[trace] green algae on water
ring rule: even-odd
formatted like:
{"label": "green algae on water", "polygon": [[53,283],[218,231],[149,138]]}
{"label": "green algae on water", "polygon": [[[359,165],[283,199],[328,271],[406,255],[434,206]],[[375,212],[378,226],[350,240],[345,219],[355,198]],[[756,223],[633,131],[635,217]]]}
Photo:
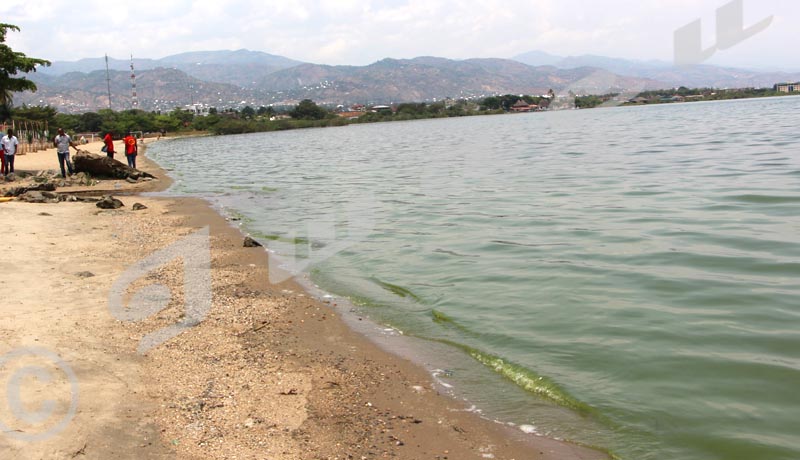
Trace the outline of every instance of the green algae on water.
{"label": "green algae on water", "polygon": [[389,283],[380,280],[372,276],[371,280],[383,288],[392,293],[400,297],[405,298],[410,298],[416,301],[421,301],[420,297],[407,288]]}
{"label": "green algae on water", "polygon": [[511,381],[524,390],[564,407],[574,410],[580,414],[585,415],[595,414],[596,410],[587,404],[575,398],[557,384],[548,378],[540,375],[531,370],[497,356],[463,344],[444,339],[430,339],[461,349],[474,359],[504,377]]}
{"label": "green algae on water", "polygon": [[307,238],[301,237],[288,238],[280,235],[260,233],[261,232],[255,232],[252,234],[259,238],[264,239],[271,241],[278,241],[278,242],[296,245],[308,245],[309,241]]}
{"label": "green algae on water", "polygon": [[468,334],[472,336],[476,336],[477,334],[461,324],[456,321],[451,317],[437,310],[431,309],[431,314],[433,322],[443,325],[443,326],[455,328],[463,333]]}

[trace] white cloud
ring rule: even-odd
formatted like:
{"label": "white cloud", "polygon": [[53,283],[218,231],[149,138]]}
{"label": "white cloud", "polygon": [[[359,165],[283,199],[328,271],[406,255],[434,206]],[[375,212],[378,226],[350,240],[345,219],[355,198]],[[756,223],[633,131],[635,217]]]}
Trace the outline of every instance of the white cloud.
{"label": "white cloud", "polygon": [[[713,42],[714,10],[729,0],[614,0],[598,1],[582,0],[329,0],[148,0],[112,2],[96,0],[49,1],[33,0],[5,0],[0,3],[0,21],[19,25],[23,32],[9,34],[9,45],[29,55],[54,60],[71,60],[108,54],[122,59],[130,55],[155,58],[186,51],[247,48],[303,60],[331,64],[366,64],[386,57],[405,58],[428,55],[456,58],[483,57],[506,57],[536,49],[556,54],[594,54],[645,59],[671,59],[673,30],[701,17],[708,40]],[[751,23],[774,13],[776,20],[770,28],[747,42],[714,57],[734,62],[782,63],[796,61],[796,51],[784,44],[797,37],[793,27],[800,19],[800,3],[777,0],[745,0],[745,23]]]}

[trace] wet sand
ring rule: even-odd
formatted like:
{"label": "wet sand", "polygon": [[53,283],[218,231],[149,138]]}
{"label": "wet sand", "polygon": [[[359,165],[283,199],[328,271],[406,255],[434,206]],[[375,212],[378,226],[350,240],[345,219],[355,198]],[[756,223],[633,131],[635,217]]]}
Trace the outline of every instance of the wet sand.
{"label": "wet sand", "polygon": [[[464,403],[439,394],[426,370],[383,350],[347,327],[334,306],[315,300],[294,283],[269,284],[268,255],[262,248],[244,248],[241,233],[200,199],[119,196],[126,206],[118,210],[100,210],[91,203],[32,204],[16,202],[0,203],[0,222],[6,236],[0,245],[9,275],[5,280],[0,313],[0,356],[27,347],[50,350],[74,371],[78,395],[77,410],[65,428],[44,441],[30,442],[8,434],[41,433],[69,414],[73,393],[69,375],[42,356],[30,358],[32,365],[44,367],[55,376],[49,383],[29,375],[19,394],[32,412],[41,401],[54,400],[57,408],[47,421],[30,425],[11,416],[9,401],[0,401],[0,422],[17,432],[0,435],[2,458],[195,458],[322,459],[605,459],[607,455],[566,443],[530,436],[465,411]],[[150,333],[191,318],[186,299],[196,299],[196,284],[184,289],[186,274],[191,277],[203,268],[185,268],[180,257],[153,264],[124,286],[122,298],[129,307],[135,295],[154,283],[167,286],[166,295],[149,297],[167,306],[141,321],[119,321],[109,308],[109,298],[120,290],[116,283],[136,263],[206,227],[209,231],[212,307],[199,323],[141,355],[137,350]],[[109,180],[93,186],[67,188],[71,191],[131,193],[167,187],[168,180],[134,184]],[[58,169],[54,149],[18,157],[17,170]],[[0,372],[0,385],[5,386],[14,369],[9,358]],[[139,166],[163,179],[165,173],[141,156]],[[131,211],[134,201],[148,206],[142,211]],[[81,147],[98,153],[101,143]]]}

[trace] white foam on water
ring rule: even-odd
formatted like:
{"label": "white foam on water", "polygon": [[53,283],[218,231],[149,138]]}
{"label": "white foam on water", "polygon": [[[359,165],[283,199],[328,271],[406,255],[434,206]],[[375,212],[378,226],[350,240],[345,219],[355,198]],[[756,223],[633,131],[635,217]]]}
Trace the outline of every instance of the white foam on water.
{"label": "white foam on water", "polygon": [[443,381],[440,377],[442,375],[447,375],[447,371],[440,369],[434,369],[431,373],[432,376],[436,382],[440,385],[445,388],[450,389],[454,388],[453,385],[447,383]]}

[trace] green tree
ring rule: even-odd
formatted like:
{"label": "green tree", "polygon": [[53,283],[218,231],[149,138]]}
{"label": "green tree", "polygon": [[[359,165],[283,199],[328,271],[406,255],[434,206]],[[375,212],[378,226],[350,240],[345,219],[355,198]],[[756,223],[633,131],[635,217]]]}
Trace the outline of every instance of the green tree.
{"label": "green tree", "polygon": [[194,118],[194,114],[190,111],[179,108],[175,108],[169,115],[178,121],[180,127],[184,127],[190,125]]}
{"label": "green tree", "polygon": [[256,110],[252,107],[248,105],[241,110],[241,116],[246,119],[252,119],[256,114]]}
{"label": "green tree", "polygon": [[79,125],[78,130],[82,132],[97,132],[101,131],[101,127],[103,123],[103,117],[99,113],[91,112],[87,112],[80,115],[80,121]]}
{"label": "green tree", "polygon": [[424,103],[402,103],[397,106],[397,113],[403,115],[408,115],[414,117],[420,117],[425,115],[427,111],[427,105]]}
{"label": "green tree", "polygon": [[271,117],[274,115],[274,111],[273,107],[270,107],[260,106],[258,110],[257,111],[257,115],[260,116],[266,116]]}
{"label": "green tree", "polygon": [[520,100],[520,96],[516,95],[507,94],[499,97],[502,108],[507,111],[510,111],[512,106],[519,100]]}
{"label": "green tree", "polygon": [[208,114],[210,115],[196,117],[192,123],[192,128],[200,131],[211,130],[219,123],[221,119],[218,115],[214,114]]}
{"label": "green tree", "polygon": [[8,108],[12,105],[14,92],[31,91],[36,91],[36,84],[24,77],[15,77],[19,72],[23,73],[34,72],[38,65],[50,66],[50,62],[43,59],[31,58],[20,52],[13,51],[9,46],[5,45],[6,35],[9,30],[14,31],[20,31],[18,27],[10,24],[0,23],[0,106],[5,106],[4,112],[8,113]]}
{"label": "green tree", "polygon": [[146,112],[136,109],[131,109],[115,113],[114,117],[109,119],[102,124],[102,131],[110,130],[116,133],[126,133],[129,131],[150,131],[154,130],[154,124],[151,116]]}
{"label": "green tree", "polygon": [[136,110],[136,119],[138,123],[139,129],[147,133],[157,131],[159,130],[155,122],[155,118],[151,112],[141,111],[143,110]]}
{"label": "green tree", "polygon": [[326,118],[329,112],[320,107],[310,99],[303,99],[290,113],[290,117],[297,119],[317,120]]}
{"label": "green tree", "polygon": [[428,104],[427,110],[431,116],[436,116],[444,113],[446,109],[445,104],[444,102],[436,102],[429,105]]}
{"label": "green tree", "polygon": [[14,119],[40,122],[45,123],[51,128],[56,128],[54,127],[57,111],[56,109],[50,106],[28,106],[23,104],[22,107],[13,108],[11,111]]}
{"label": "green tree", "polygon": [[167,132],[173,132],[178,131],[181,125],[180,120],[176,118],[169,115],[160,114],[155,116],[154,123],[158,130],[163,130]]}
{"label": "green tree", "polygon": [[497,110],[503,107],[500,98],[493,96],[485,98],[482,102],[481,106],[488,110]]}
{"label": "green tree", "polygon": [[56,128],[60,127],[64,129],[69,132],[74,132],[78,131],[78,127],[80,119],[80,115],[71,114],[57,113],[54,118],[54,122],[49,126],[51,133]]}

